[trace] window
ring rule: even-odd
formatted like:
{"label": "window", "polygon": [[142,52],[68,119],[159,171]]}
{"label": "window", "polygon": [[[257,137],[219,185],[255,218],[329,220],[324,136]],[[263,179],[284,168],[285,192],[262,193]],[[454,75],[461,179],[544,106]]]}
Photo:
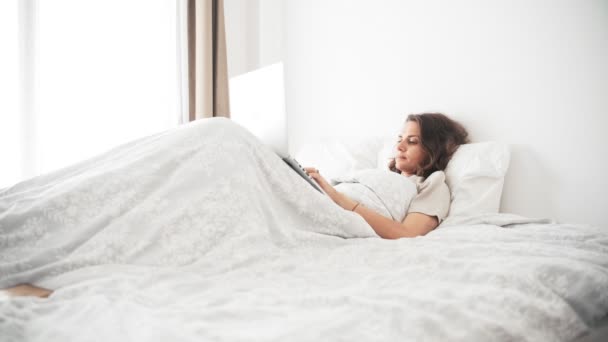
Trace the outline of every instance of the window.
{"label": "window", "polygon": [[[23,0],[3,0],[0,17],[2,28],[2,45],[14,46],[16,36],[22,48],[2,50],[17,52],[2,60],[2,67],[13,71],[12,80],[3,82],[2,93],[20,90],[23,100],[20,105],[2,105],[0,126],[15,133],[1,142],[11,159],[11,165],[0,176],[0,187],[21,179],[50,171],[93,156],[119,144],[175,126],[179,121],[177,0],[61,0],[45,1]],[[4,26],[23,27],[23,30],[5,31]]]}
{"label": "window", "polygon": [[21,138],[20,131],[19,98],[19,58],[18,23],[18,0],[5,0],[0,2],[0,47],[2,51],[0,56],[0,157],[2,161],[0,169],[0,187],[7,183],[15,182],[20,178],[21,160],[18,146]]}

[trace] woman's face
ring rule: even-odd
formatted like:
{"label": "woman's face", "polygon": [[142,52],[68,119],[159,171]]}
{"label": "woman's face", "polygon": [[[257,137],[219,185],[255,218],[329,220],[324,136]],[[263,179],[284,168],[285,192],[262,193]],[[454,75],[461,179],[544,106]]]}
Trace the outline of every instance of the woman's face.
{"label": "woman's face", "polygon": [[426,153],[423,149],[421,142],[420,128],[417,122],[410,121],[407,122],[401,135],[399,135],[398,142],[396,147],[395,166],[402,174],[409,175],[415,174],[419,166],[422,164],[426,157]]}

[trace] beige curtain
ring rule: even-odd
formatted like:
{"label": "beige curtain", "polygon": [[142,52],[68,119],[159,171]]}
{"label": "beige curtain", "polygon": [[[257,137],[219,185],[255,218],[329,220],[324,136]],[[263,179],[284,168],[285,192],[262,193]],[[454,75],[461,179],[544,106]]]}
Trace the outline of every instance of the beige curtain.
{"label": "beige curtain", "polygon": [[189,100],[189,120],[192,121],[197,119],[217,116],[230,117],[226,49],[226,45],[223,9],[223,0],[188,0],[187,10],[188,24],[188,78]]}

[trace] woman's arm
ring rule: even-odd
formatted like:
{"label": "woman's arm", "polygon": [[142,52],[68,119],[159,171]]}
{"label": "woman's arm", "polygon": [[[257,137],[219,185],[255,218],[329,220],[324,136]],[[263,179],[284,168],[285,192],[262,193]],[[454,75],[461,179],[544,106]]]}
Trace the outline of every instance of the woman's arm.
{"label": "woman's arm", "polygon": [[380,237],[388,239],[396,239],[404,237],[414,237],[426,234],[438,226],[438,220],[435,216],[430,216],[420,213],[411,213],[407,214],[403,222],[398,222],[385,217],[368,208],[359,205],[353,200],[338,191],[332,186],[313,168],[304,168],[308,173],[323,189],[328,194],[332,200],[346,210],[352,210],[362,216]]}

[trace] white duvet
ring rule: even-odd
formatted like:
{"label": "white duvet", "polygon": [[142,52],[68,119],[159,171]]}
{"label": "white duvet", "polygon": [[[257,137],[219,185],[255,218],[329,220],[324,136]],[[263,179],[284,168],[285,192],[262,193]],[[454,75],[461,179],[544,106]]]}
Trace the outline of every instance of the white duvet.
{"label": "white duvet", "polygon": [[567,341],[584,333],[592,322],[608,312],[608,232],[597,227],[534,223],[518,217],[498,215],[439,229],[416,239],[381,240],[359,215],[341,209],[311,187],[249,133],[224,118],[200,121],[126,145],[105,155],[64,170],[0,191],[0,288],[26,281],[57,290],[48,298],[0,298],[0,340],[7,341],[381,341]]}
{"label": "white duvet", "polygon": [[408,178],[396,173],[387,170],[373,169],[367,169],[354,172],[347,176],[334,179],[331,182],[337,190],[352,199],[386,217],[397,221],[402,222],[406,215],[411,201],[417,194],[417,189],[415,183]]}

